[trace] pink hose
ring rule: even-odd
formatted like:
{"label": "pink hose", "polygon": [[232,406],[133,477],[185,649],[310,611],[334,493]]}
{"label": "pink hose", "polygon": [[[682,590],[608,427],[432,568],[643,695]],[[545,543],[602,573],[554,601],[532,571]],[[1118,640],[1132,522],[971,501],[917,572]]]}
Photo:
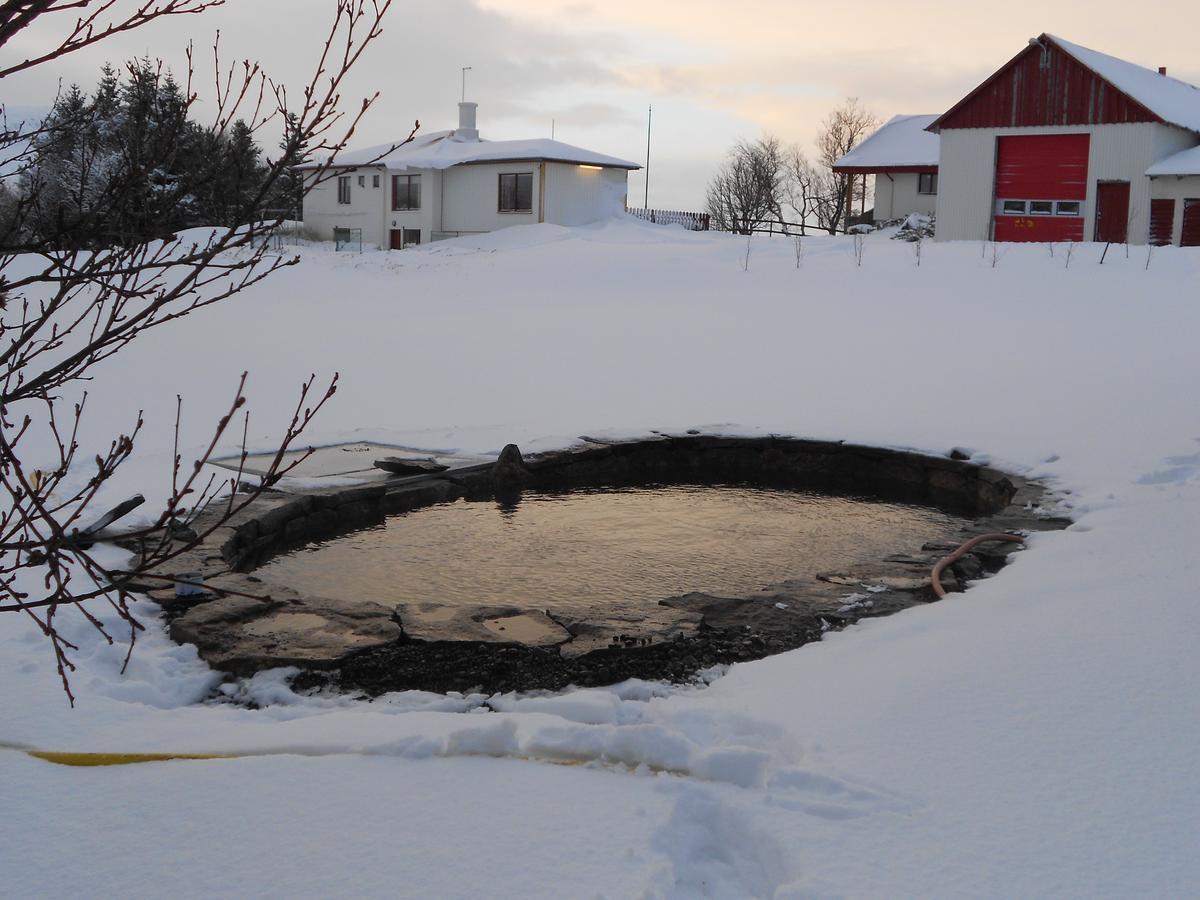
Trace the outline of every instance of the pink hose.
{"label": "pink hose", "polygon": [[940,577],[945,568],[975,547],[986,542],[1007,542],[1024,543],[1024,538],[1019,535],[1007,533],[989,533],[972,538],[961,545],[950,554],[938,561],[932,570],[931,585],[938,598],[944,598],[946,593],[940,581]]}

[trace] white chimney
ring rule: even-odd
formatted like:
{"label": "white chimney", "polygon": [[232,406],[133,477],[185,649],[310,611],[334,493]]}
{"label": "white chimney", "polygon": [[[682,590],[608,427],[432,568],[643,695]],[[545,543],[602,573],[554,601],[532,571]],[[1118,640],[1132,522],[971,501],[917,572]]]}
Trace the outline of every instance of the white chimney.
{"label": "white chimney", "polygon": [[479,134],[476,123],[477,102],[459,102],[459,125],[454,134],[456,139],[467,141],[479,141]]}

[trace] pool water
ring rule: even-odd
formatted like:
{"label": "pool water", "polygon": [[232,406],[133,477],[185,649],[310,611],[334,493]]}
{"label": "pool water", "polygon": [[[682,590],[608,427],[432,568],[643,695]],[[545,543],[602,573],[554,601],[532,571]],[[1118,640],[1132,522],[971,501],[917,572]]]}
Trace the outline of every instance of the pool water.
{"label": "pool water", "polygon": [[665,486],[644,488],[580,490],[564,493],[526,493],[515,504],[457,501],[391,517],[380,525],[309,545],[273,559],[255,573],[267,580],[295,586],[308,595],[371,601],[385,605],[418,604],[527,607],[577,618],[598,607],[633,618],[662,598],[694,591],[730,596],[747,595],[774,583],[918,550],[923,542],[957,533],[964,521],[932,508],[741,486]]}

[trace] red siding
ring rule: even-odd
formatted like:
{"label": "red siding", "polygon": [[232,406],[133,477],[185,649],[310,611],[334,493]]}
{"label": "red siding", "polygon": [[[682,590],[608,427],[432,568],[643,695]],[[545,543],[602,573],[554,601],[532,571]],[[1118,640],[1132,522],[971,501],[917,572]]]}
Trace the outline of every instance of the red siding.
{"label": "red siding", "polygon": [[1200,199],[1184,199],[1184,212],[1181,239],[1181,246],[1200,246]]}
{"label": "red siding", "polygon": [[1037,135],[1007,136],[998,138],[996,193],[998,199],[1053,200],[1085,200],[1087,195],[1088,160],[1090,141],[1089,134]]}
{"label": "red siding", "polygon": [[1171,245],[1173,237],[1173,226],[1175,211],[1175,199],[1153,199],[1151,204],[1150,232],[1149,237],[1151,245]]}
{"label": "red siding", "polygon": [[1117,124],[1162,121],[1159,117],[1080,63],[1043,36],[1046,49],[1032,44],[937,121],[937,128],[988,128]]}

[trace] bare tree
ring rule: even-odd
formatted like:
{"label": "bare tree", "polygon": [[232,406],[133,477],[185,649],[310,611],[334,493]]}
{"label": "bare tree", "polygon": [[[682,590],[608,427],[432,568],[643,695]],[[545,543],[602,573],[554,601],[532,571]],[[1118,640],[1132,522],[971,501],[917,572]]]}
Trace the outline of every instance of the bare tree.
{"label": "bare tree", "polygon": [[784,183],[784,195],[789,206],[795,215],[801,234],[806,234],[807,223],[816,217],[823,201],[830,189],[827,178],[808,158],[798,146],[793,146],[786,151],[784,157],[785,178]]}
{"label": "bare tree", "polygon": [[[203,238],[170,236],[153,240],[138,234],[88,249],[42,228],[34,241],[26,224],[45,193],[57,187],[48,178],[35,179],[31,192],[14,198],[7,188],[0,197],[0,508],[0,610],[30,616],[50,642],[69,699],[72,644],[58,629],[55,618],[65,609],[76,610],[112,644],[103,616],[113,615],[129,629],[130,654],[140,627],[132,611],[135,585],[183,554],[292,468],[283,455],[336,389],[337,375],[323,388],[310,376],[300,387],[296,408],[262,484],[248,493],[236,493],[242,472],[227,480],[205,475],[205,465],[221,443],[240,427],[243,463],[246,457],[245,372],[235,386],[227,413],[219,419],[198,458],[185,463],[179,451],[180,415],[174,423],[176,451],[167,501],[140,536],[142,550],[118,569],[92,550],[98,529],[113,516],[96,518],[96,498],[119,467],[129,459],[144,419],[131,410],[129,425],[95,455],[80,447],[78,435],[89,401],[85,387],[96,367],[151,330],[234,295],[298,260],[268,253],[266,239],[282,220],[265,214],[270,200],[298,162],[313,160],[323,163],[305,183],[308,190],[323,180],[376,97],[368,97],[345,113],[339,108],[346,77],[369,43],[378,37],[391,0],[333,0],[331,22],[309,79],[295,92],[269,78],[255,61],[224,66],[214,44],[215,90],[212,135],[223,135],[240,118],[253,135],[276,126],[285,136],[278,160],[268,160],[255,193],[239,202],[235,227],[215,227]],[[0,4],[0,48],[35,22],[62,27],[45,51],[18,62],[0,63],[0,79],[61,59],[64,55],[170,16],[201,14],[224,0],[140,0],[124,13],[115,0],[9,0]],[[9,171],[29,169],[31,147],[44,133],[41,125],[9,127],[6,118],[0,131],[0,159]],[[194,102],[192,54],[190,48],[181,122]],[[203,535],[191,527],[205,508],[219,511]]]}
{"label": "bare tree", "polygon": [[826,118],[816,140],[818,165],[822,168],[824,188],[821,192],[817,210],[818,222],[831,234],[835,234],[851,214],[854,200],[863,195],[855,192],[862,190],[853,176],[834,172],[833,167],[839,159],[848,153],[876,128],[879,123],[874,115],[860,106],[857,98],[849,98]]}
{"label": "bare tree", "polygon": [[765,223],[783,223],[782,208],[786,175],[784,153],[780,142],[774,137],[766,136],[754,142],[739,141],[730,152],[721,168],[707,187],[707,208],[714,228],[741,234],[750,234]]}

